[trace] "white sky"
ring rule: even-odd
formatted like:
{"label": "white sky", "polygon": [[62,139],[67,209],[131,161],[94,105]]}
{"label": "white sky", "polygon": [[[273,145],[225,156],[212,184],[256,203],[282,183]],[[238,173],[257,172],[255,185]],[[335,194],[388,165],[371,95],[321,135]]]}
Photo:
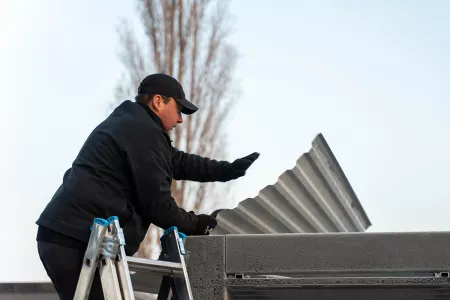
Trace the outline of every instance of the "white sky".
{"label": "white sky", "polygon": [[[283,171],[294,166],[299,156],[310,148],[313,137],[322,132],[341,165],[373,224],[369,231],[402,231],[449,230],[450,224],[448,216],[450,187],[446,185],[450,176],[450,37],[450,1],[279,1],[246,0],[233,2],[232,9],[236,22],[233,40],[242,56],[235,75],[243,92],[229,126],[230,155],[232,159],[257,151],[262,155],[245,177],[236,182],[234,202],[255,196],[264,186],[274,183]],[[120,16],[133,17],[135,1],[101,0],[94,1],[4,0],[0,3],[0,102],[1,145],[0,166],[1,198],[0,227],[3,233],[1,255],[0,282],[48,280],[38,257],[35,240],[36,227],[34,223],[43,208],[47,204],[85,139],[95,125],[104,119],[122,68],[117,57],[118,43],[116,28]]]}

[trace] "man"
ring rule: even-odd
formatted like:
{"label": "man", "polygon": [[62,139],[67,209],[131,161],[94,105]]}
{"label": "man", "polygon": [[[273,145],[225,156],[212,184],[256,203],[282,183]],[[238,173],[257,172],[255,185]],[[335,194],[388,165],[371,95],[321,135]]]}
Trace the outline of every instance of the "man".
{"label": "man", "polygon": [[[106,218],[117,215],[127,243],[126,248],[127,255],[133,255],[138,249],[151,223],[164,229],[174,225],[187,235],[207,235],[216,225],[215,215],[195,214],[178,207],[171,195],[171,179],[204,182],[220,181],[224,182],[241,177],[260,154],[256,153],[230,163],[185,153],[173,147],[168,132],[183,122],[182,114],[190,115],[197,111],[197,107],[186,99],[182,86],[176,79],[165,74],[154,74],[146,77],[139,86],[135,102],[127,100],[122,103],[101,123],[90,134],[70,168],[64,175],[62,184],[37,220],[38,230],[37,236],[39,256],[61,299],[73,299],[85,250],[90,236],[89,228],[95,217]],[[91,299],[103,299],[99,277],[97,272],[91,291]]]}

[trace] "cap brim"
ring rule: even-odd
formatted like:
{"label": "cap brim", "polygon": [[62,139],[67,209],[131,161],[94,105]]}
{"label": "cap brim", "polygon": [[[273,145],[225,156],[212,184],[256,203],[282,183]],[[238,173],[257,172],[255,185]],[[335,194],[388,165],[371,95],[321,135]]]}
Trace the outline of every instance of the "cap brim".
{"label": "cap brim", "polygon": [[183,106],[182,113],[188,115],[195,113],[198,109],[198,107],[197,107],[186,99],[176,99],[177,102]]}

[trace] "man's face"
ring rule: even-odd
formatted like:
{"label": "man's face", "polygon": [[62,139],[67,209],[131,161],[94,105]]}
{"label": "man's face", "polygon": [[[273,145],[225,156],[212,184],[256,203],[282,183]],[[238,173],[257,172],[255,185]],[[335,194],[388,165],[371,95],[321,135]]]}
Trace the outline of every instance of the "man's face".
{"label": "man's face", "polygon": [[177,124],[183,122],[181,111],[184,108],[179,104],[172,98],[165,104],[161,97],[157,95],[154,97],[153,102],[156,111],[155,112],[161,120],[163,124],[164,130],[167,132],[175,128]]}

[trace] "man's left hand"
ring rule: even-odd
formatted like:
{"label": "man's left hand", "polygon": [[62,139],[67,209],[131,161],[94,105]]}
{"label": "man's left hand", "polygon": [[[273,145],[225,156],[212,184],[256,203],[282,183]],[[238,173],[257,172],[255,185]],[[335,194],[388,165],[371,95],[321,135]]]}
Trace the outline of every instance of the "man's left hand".
{"label": "man's left hand", "polygon": [[230,179],[236,179],[240,177],[245,175],[247,170],[259,156],[260,154],[256,152],[253,153],[242,158],[237,159],[232,163],[227,167],[229,167],[228,174],[230,177]]}

